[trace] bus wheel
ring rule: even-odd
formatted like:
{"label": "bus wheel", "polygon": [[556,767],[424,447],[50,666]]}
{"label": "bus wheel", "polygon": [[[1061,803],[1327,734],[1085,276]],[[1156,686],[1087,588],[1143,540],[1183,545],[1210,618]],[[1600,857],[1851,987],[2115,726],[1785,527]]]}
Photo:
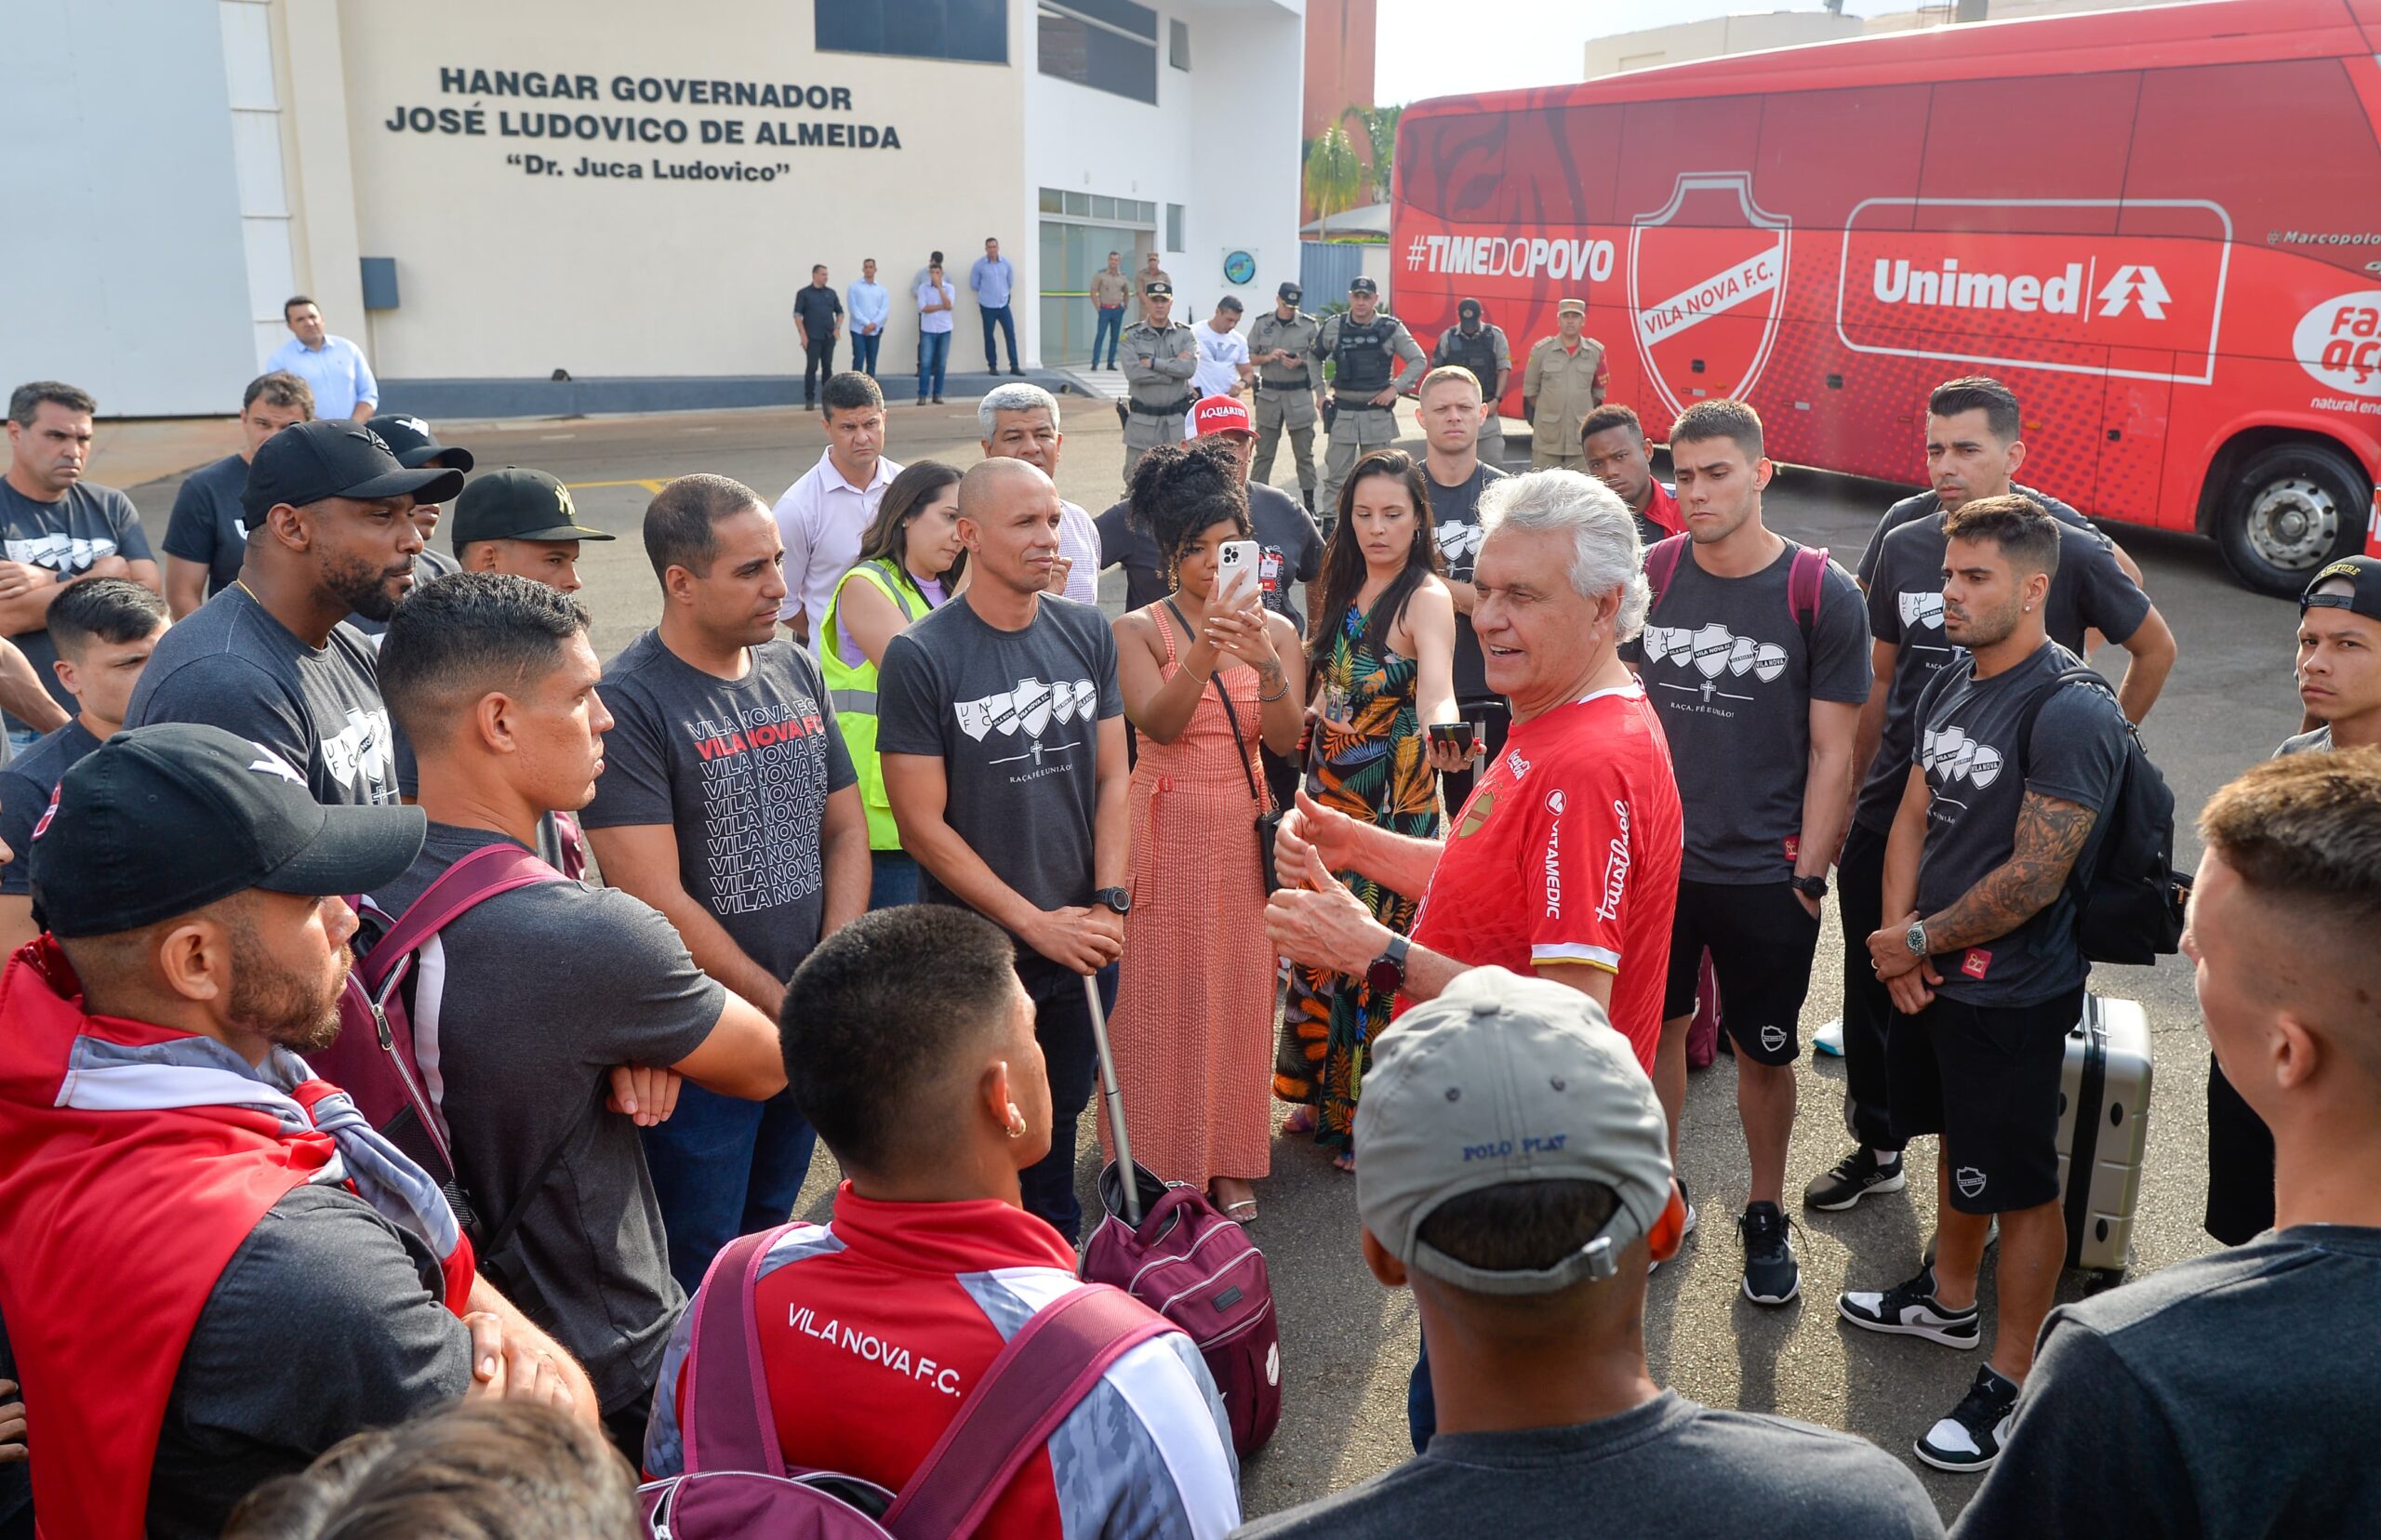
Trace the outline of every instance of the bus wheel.
{"label": "bus wheel", "polygon": [[2277,445],[2254,455],[2239,469],[2229,500],[2215,532],[2222,556],[2236,578],[2250,590],[2275,595],[2295,597],[2323,563],[2362,551],[2370,490],[2353,462],[2331,448],[2303,442]]}

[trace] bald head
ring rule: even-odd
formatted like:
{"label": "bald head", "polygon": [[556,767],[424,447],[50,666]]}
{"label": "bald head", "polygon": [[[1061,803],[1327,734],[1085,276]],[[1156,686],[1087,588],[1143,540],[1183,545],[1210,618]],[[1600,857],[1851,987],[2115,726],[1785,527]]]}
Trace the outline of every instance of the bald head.
{"label": "bald head", "polygon": [[1021,595],[1040,591],[1047,586],[1057,552],[1060,500],[1055,485],[1042,471],[1024,460],[1004,458],[982,460],[962,476],[957,493],[959,530],[980,582],[989,580]]}

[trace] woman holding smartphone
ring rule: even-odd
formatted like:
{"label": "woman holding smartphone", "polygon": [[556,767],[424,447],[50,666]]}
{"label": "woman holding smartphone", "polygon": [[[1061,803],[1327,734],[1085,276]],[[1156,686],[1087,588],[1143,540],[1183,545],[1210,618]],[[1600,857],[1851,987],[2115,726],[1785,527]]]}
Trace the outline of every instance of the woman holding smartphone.
{"label": "woman holding smartphone", "polygon": [[873,869],[871,909],[917,902],[922,885],[918,865],[902,848],[885,787],[876,744],[877,670],[891,640],[912,622],[955,595],[963,586],[967,554],[957,533],[957,468],[925,459],[907,467],[888,485],[863,540],[859,562],[838,582],[818,636],[822,678],[836,706],[837,724],[856,768],[868,821]]}
{"label": "woman holding smartphone", "polygon": [[[1454,743],[1430,743],[1426,727],[1458,721],[1453,677],[1457,614],[1432,527],[1424,470],[1401,450],[1378,450],[1361,458],[1343,485],[1313,604],[1307,649],[1314,708],[1306,763],[1306,795],[1327,807],[1397,833],[1430,839],[1439,833],[1437,772],[1460,768],[1470,752]],[[1371,1040],[1388,1024],[1394,998],[1325,970],[1297,967],[1292,973],[1274,1077],[1275,1095],[1299,1105],[1284,1127],[1334,1149],[1336,1166],[1353,1171],[1352,1117]],[[1399,895],[1350,871],[1337,875],[1385,925],[1403,935],[1412,923],[1419,896]]]}
{"label": "woman holding smartphone", "polygon": [[1245,496],[1231,446],[1215,439],[1150,450],[1130,478],[1130,518],[1153,538],[1172,589],[1168,597],[1114,621],[1124,711],[1140,737],[1130,790],[1131,903],[1111,1035],[1137,1159],[1164,1179],[1204,1184],[1227,1215],[1245,1223],[1257,1212],[1252,1182],[1268,1173],[1271,1118],[1265,1084],[1273,1012],[1274,960],[1264,934],[1265,888],[1255,821],[1269,806],[1257,745],[1289,753],[1300,736],[1304,670],[1294,627],[1261,605]]}

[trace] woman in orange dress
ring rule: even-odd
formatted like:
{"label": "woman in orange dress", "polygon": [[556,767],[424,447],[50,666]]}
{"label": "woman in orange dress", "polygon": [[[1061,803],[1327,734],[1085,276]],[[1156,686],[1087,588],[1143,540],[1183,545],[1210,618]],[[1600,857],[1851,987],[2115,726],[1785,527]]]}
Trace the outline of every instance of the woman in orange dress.
{"label": "woman in orange dress", "polygon": [[1302,669],[1297,632],[1285,618],[1264,610],[1254,581],[1237,603],[1214,604],[1220,547],[1253,538],[1234,446],[1214,440],[1151,450],[1132,475],[1130,518],[1151,535],[1175,589],[1168,598],[1115,621],[1124,712],[1138,734],[1138,756],[1130,784],[1131,902],[1111,1034],[1136,1159],[1165,1180],[1203,1183],[1228,1215],[1244,1221],[1256,1214],[1252,1181],[1268,1174],[1270,1138],[1270,1077],[1276,963],[1264,931],[1265,889],[1255,823],[1269,803],[1256,748],[1260,739],[1281,754],[1294,750],[1302,726]]}

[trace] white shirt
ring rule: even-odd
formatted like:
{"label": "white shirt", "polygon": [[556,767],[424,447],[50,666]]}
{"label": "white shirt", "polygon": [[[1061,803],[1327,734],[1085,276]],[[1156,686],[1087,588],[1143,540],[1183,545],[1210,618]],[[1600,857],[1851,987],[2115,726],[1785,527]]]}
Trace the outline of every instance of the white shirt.
{"label": "white shirt", "polygon": [[1190,382],[1199,397],[1230,393],[1242,379],[1237,365],[1248,364],[1252,357],[1246,339],[1237,331],[1217,332],[1211,324],[1202,323],[1193,329],[1198,343],[1199,364]]}
{"label": "white shirt", "polygon": [[785,491],[773,511],[785,549],[783,573],[789,590],[780,608],[781,622],[801,612],[808,617],[814,654],[818,641],[818,629],[828,610],[836,584],[858,562],[862,540],[887,486],[903,467],[882,456],[878,459],[874,476],[865,487],[854,486],[832,463],[831,451],[823,451],[818,464]]}
{"label": "white shirt", "polygon": [[1100,562],[1100,548],[1096,522],[1083,508],[1062,498],[1059,532],[1059,553],[1072,563],[1063,597],[1084,603],[1097,604]]}

